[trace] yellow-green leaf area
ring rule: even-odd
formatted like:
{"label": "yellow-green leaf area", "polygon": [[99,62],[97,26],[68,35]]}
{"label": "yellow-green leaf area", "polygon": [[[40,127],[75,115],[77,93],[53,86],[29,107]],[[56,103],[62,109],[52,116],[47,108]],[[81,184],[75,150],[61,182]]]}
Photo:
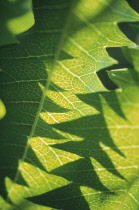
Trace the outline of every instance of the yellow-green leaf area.
{"label": "yellow-green leaf area", "polygon": [[139,15],[129,6],[125,0],[109,1],[100,0],[90,1],[76,0],[45,1],[33,0],[34,25],[30,29],[16,37],[18,43],[2,46],[0,50],[0,97],[5,105],[7,114],[0,122],[1,129],[0,160],[0,167],[2,171],[0,175],[1,182],[0,189],[1,196],[0,207],[4,209],[8,208],[15,209],[60,209],[64,210],[79,209],[113,209],[120,208],[120,205],[128,205],[126,201],[137,208],[133,200],[126,199],[122,202],[124,197],[130,192],[137,201],[137,194],[133,195],[132,189],[136,188],[136,179],[138,171],[138,139],[139,135],[138,128],[138,109],[139,105],[138,90],[138,79],[137,58],[130,59],[134,68],[128,69],[114,70],[109,73],[110,78],[120,87],[114,91],[108,91],[104,86],[96,74],[100,70],[118,62],[108,55],[106,48],[134,45],[121,31],[117,24],[121,22],[135,22],[139,20]]}

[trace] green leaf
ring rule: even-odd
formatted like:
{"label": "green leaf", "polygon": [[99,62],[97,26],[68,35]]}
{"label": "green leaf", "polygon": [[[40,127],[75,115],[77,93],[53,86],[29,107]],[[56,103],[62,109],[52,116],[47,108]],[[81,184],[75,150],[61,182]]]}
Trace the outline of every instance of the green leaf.
{"label": "green leaf", "polygon": [[0,3],[0,33],[0,45],[3,45],[12,43],[16,43],[17,41],[14,35],[17,34],[21,33],[25,31],[33,25],[33,15],[31,11],[31,0],[1,0]]}
{"label": "green leaf", "polygon": [[[124,0],[94,1],[79,1],[59,0],[45,1],[33,0],[33,7],[35,22],[34,26],[24,33],[17,36],[18,43],[4,46],[0,48],[0,66],[1,70],[0,81],[0,91],[1,97],[6,107],[7,113],[6,117],[0,121],[1,131],[0,159],[1,177],[0,191],[2,196],[0,204],[3,209],[53,209],[106,209],[127,208],[128,200],[126,196],[131,189],[131,194],[134,198],[130,205],[138,209],[137,197],[133,195],[138,173],[138,159],[135,155],[138,151],[138,106],[138,80],[134,78],[137,73],[135,64],[135,70],[122,70],[112,71],[108,74],[114,82],[121,88],[110,92],[104,88],[96,73],[96,72],[117,62],[108,56],[105,48],[133,45],[120,30],[116,24],[122,22],[139,21],[139,15],[132,10]],[[7,202],[11,203],[10,207]]]}
{"label": "green leaf", "polygon": [[5,116],[6,112],[5,106],[4,105],[2,101],[0,99],[0,119],[1,119]]}

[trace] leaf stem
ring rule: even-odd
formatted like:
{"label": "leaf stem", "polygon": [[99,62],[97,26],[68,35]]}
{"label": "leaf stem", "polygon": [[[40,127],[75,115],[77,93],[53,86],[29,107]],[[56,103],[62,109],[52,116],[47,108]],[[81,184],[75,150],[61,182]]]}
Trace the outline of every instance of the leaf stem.
{"label": "leaf stem", "polygon": [[[49,74],[48,73],[48,77],[45,88],[44,88],[43,92],[38,109],[36,113],[36,118],[35,116],[34,122],[31,129],[30,134],[28,137],[27,143],[22,157],[21,159],[21,163],[24,162],[28,152],[28,150],[30,146],[30,141],[34,134],[37,124],[41,111],[43,107],[44,102],[48,89],[49,91],[49,85],[50,87],[52,77],[55,69],[55,67],[60,56],[61,51],[63,47],[64,43],[66,39],[67,33],[70,24],[71,14],[72,16],[72,11],[74,4],[74,0],[70,2],[69,9],[69,13],[65,22],[65,27],[63,29],[61,37],[59,41],[55,55],[53,61],[51,68],[51,70]],[[17,172],[13,181],[15,184],[18,179],[20,171],[18,166]],[[12,190],[14,186],[12,185],[11,189],[8,191],[8,195],[12,192]],[[10,198],[7,195],[7,197],[6,201],[9,202],[10,202]]]}

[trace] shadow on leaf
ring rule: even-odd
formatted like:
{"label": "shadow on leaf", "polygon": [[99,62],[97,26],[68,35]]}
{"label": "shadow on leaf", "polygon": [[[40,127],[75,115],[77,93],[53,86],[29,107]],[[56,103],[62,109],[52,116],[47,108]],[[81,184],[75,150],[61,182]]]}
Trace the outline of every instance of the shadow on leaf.
{"label": "shadow on leaf", "polygon": [[80,159],[66,164],[51,171],[51,175],[52,174],[56,175],[61,176],[74,183],[80,186],[86,186],[102,192],[113,194],[108,188],[104,186],[104,185],[99,178],[89,158],[82,158]]}
{"label": "shadow on leaf", "polygon": [[78,185],[74,184],[70,184],[63,187],[61,187],[43,194],[39,196],[35,196],[31,198],[28,199],[28,200],[41,205],[47,206],[53,208],[64,210],[69,210],[73,209],[73,203],[74,205],[74,209],[77,209],[84,210],[84,209],[88,210],[90,209],[88,204],[87,203],[80,190]]}
{"label": "shadow on leaf", "polygon": [[[116,176],[120,178],[125,179],[117,170],[113,164],[110,158],[100,145],[101,142],[105,145],[113,150],[120,155],[124,157],[125,157],[123,153],[118,149],[109,133],[109,129],[106,124],[101,105],[100,97],[100,93],[96,94],[92,94],[80,95],[77,96],[86,103],[95,107],[100,111],[100,114],[98,114],[90,116],[86,116],[79,119],[53,125],[53,127],[62,131],[65,132],[78,136],[84,139],[84,140],[76,142],[74,141],[67,142],[62,144],[57,144],[50,146],[52,147],[73,153],[85,158],[87,158],[91,157],[98,161],[103,167]],[[113,100],[111,100],[111,93],[104,93],[103,95],[106,100],[106,101],[111,108],[118,114],[124,118],[125,118],[123,113],[118,102],[116,95],[112,95]]]}

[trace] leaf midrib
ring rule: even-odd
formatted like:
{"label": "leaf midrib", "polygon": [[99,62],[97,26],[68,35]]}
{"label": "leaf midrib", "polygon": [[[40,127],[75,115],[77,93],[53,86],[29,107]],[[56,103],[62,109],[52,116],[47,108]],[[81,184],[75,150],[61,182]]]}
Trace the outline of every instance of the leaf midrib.
{"label": "leaf midrib", "polygon": [[[57,47],[57,48],[52,64],[51,70],[49,74],[48,73],[48,77],[45,88],[44,88],[40,102],[33,124],[29,135],[28,138],[24,152],[20,163],[24,162],[25,159],[29,148],[30,146],[30,141],[33,136],[34,135],[37,124],[37,123],[39,119],[40,114],[43,107],[44,101],[50,86],[52,77],[58,60],[59,60],[60,54],[63,47],[64,42],[66,37],[70,22],[73,6],[74,5],[73,1],[71,1],[69,9],[69,13],[65,22],[65,28],[64,26],[63,31]],[[13,179],[13,184],[18,180],[19,174],[19,166],[15,175],[14,181]],[[10,200],[8,195],[9,195],[12,190],[13,186],[14,185],[12,185],[10,189],[9,188],[8,193],[6,201],[9,202]]]}
{"label": "leaf midrib", "polygon": [[135,175],[132,180],[129,184],[127,188],[127,189],[123,195],[123,199],[122,197],[120,204],[117,206],[116,210],[121,210],[121,208],[123,204],[127,197],[128,195],[129,197],[129,193],[132,187],[133,187],[135,182],[137,181],[139,173],[139,165],[138,165],[136,174]]}

